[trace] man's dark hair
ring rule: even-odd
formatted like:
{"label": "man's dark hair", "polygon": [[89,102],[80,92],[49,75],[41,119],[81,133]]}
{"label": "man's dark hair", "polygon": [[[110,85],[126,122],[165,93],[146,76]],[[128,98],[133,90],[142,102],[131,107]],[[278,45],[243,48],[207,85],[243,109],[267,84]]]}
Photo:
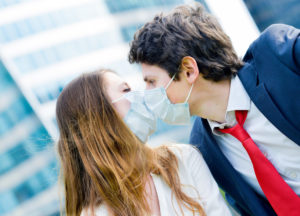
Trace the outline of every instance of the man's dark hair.
{"label": "man's dark hair", "polygon": [[144,63],[158,66],[164,69],[168,72],[170,77],[176,74],[175,78],[177,81],[181,63],[183,57],[188,56],[192,57],[196,60],[200,73],[202,73],[204,78],[210,80],[218,81],[226,79],[231,79],[244,64],[237,56],[234,50],[230,39],[223,31],[221,27],[215,18],[204,10],[202,5],[196,3],[195,7],[185,5],[176,7],[170,14],[164,15],[165,14],[156,15],[152,21],[147,23],[135,33],[134,38],[130,46],[129,63]]}

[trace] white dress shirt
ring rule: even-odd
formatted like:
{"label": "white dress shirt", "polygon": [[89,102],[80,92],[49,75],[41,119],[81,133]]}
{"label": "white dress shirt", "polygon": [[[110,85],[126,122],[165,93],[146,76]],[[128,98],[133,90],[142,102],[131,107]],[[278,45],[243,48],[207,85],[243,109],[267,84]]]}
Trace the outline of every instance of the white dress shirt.
{"label": "white dress shirt", "polygon": [[[223,198],[216,183],[211,174],[200,152],[190,145],[184,144],[174,144],[170,146],[171,151],[174,153],[178,160],[178,172],[183,193],[193,198],[199,202],[203,208],[207,216],[231,216],[230,211]],[[160,176],[151,173],[155,187],[158,196],[161,216],[168,216],[181,215],[180,209],[175,197],[172,198],[172,192],[170,188]],[[103,204],[95,210],[97,216],[109,215],[107,209]],[[182,206],[183,212],[185,216],[189,216],[193,215],[191,211]],[[82,213],[81,216],[86,215]]]}
{"label": "white dress shirt", "polygon": [[232,165],[251,186],[260,194],[264,196],[263,192],[260,187],[254,172],[252,164],[246,151],[238,140],[231,135],[222,133],[217,130],[217,128],[231,127],[236,125],[235,110],[248,110],[247,118],[245,122],[244,127],[260,150],[274,166],[290,187],[300,196],[300,147],[295,143],[283,134],[262,114],[251,100],[244,88],[239,78],[237,76],[231,80],[229,99],[225,119],[226,123],[220,123],[212,121],[208,121],[209,124],[215,136],[216,140],[222,151]]}

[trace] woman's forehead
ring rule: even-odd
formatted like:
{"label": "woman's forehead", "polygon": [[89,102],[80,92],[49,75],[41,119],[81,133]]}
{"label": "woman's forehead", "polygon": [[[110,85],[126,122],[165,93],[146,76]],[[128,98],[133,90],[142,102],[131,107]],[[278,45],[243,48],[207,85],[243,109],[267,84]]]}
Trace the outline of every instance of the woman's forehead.
{"label": "woman's forehead", "polygon": [[124,83],[124,81],[121,77],[114,73],[110,72],[106,72],[104,75],[105,83],[106,81],[107,85],[120,85]]}

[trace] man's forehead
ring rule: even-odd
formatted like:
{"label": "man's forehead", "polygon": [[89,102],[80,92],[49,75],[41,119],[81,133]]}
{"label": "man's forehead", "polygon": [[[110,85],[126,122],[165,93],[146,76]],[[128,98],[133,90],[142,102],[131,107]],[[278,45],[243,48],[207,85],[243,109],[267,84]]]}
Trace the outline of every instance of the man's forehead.
{"label": "man's forehead", "polygon": [[142,65],[142,71],[144,79],[147,78],[152,77],[156,77],[160,76],[167,75],[167,72],[163,69],[155,65],[143,64]]}

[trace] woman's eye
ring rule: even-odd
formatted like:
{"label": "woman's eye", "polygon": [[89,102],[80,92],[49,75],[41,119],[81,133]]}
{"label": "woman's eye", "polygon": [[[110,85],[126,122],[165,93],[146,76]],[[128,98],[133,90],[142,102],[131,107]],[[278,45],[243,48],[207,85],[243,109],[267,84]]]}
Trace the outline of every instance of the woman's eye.
{"label": "woman's eye", "polygon": [[127,88],[122,91],[124,92],[130,92],[132,90],[129,88]]}

